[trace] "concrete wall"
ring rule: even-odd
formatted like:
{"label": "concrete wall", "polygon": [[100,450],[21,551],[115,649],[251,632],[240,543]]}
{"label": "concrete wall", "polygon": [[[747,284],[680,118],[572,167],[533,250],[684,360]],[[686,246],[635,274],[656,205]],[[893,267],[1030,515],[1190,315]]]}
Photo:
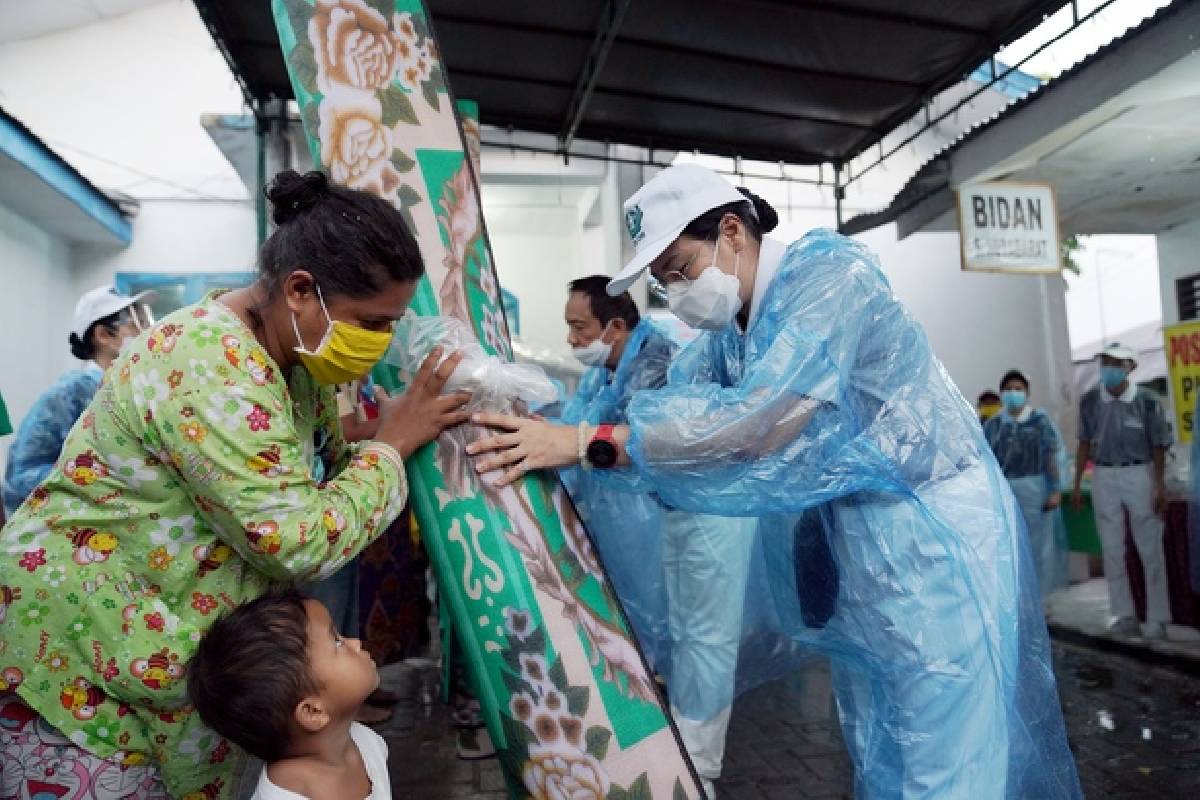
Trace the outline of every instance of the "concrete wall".
{"label": "concrete wall", "polygon": [[[0,386],[14,426],[18,425],[34,401],[64,370],[80,366],[70,353],[66,341],[74,305],[83,292],[114,281],[117,272],[204,272],[253,270],[256,246],[255,217],[247,202],[205,202],[164,200],[144,202],[134,222],[133,243],[126,249],[87,244],[71,244],[41,228],[12,209],[0,206],[0,287],[0,319],[4,319],[5,336],[0,337],[0,361],[5,367]],[[0,455],[5,455],[11,438],[0,439]]]}
{"label": "concrete wall", "polygon": [[566,329],[562,314],[567,298],[567,282],[588,273],[589,263],[583,257],[584,235],[575,209],[548,207],[533,212],[499,208],[485,210],[500,286],[516,295],[520,302],[521,340],[531,346],[548,348],[562,355],[571,355],[565,342]]}
{"label": "concrete wall", "polygon": [[1158,234],[1157,243],[1163,325],[1172,325],[1179,321],[1175,282],[1179,278],[1200,272],[1200,219],[1189,224]]}
{"label": "concrete wall", "polygon": [[[1158,266],[1159,272],[1163,326],[1169,326],[1179,322],[1178,304],[1175,283],[1177,279],[1200,272],[1200,219],[1189,224],[1161,233],[1157,235]],[[1172,409],[1170,418],[1174,420],[1175,397],[1173,388],[1168,380],[1170,405]],[[1175,450],[1177,459],[1187,459],[1186,453]]]}
{"label": "concrete wall", "polygon": [[[71,287],[70,251],[65,243],[9,208],[0,205],[0,317],[4,322],[0,345],[0,364],[4,365],[0,388],[15,430],[34,401],[65,369],[78,363],[70,354],[67,342],[70,321],[76,298]],[[13,437],[0,438],[0,454],[6,454]]]}
{"label": "concrete wall", "polygon": [[1074,435],[1075,419],[1063,282],[1061,278],[962,272],[959,260],[958,233],[922,233],[897,241],[894,224],[857,237],[877,251],[896,295],[923,326],[938,357],[967,399],[972,402],[986,388],[996,389],[1001,375],[1010,368],[1020,369],[1031,382],[1031,402],[1051,412],[1070,442]]}

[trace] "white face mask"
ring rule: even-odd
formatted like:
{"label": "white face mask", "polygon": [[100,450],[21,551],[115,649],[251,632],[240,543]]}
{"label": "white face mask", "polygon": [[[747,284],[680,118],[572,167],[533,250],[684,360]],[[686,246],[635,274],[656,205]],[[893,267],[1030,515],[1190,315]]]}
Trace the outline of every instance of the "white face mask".
{"label": "white face mask", "polygon": [[725,273],[715,265],[720,239],[718,238],[714,251],[712,264],[704,270],[694,282],[676,281],[668,285],[668,307],[679,319],[694,328],[706,330],[721,330],[731,324],[741,307],[739,295],[740,285],[737,275],[740,264],[740,254],[735,254],[735,270],[733,275]]}
{"label": "white face mask", "polygon": [[585,346],[572,348],[573,356],[587,367],[601,367],[606,365],[614,344],[604,342],[603,338],[608,329],[606,325],[600,336]]}

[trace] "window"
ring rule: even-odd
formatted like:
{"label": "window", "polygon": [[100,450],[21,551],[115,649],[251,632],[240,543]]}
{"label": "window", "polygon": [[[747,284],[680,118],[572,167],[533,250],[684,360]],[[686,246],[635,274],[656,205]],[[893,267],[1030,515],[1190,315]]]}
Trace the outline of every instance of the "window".
{"label": "window", "polygon": [[1180,321],[1194,320],[1200,318],[1200,273],[1176,279],[1176,292],[1179,316]]}
{"label": "window", "polygon": [[249,285],[257,277],[255,272],[196,272],[190,273],[116,273],[115,286],[121,293],[130,295],[149,290],[155,291],[159,296],[150,304],[155,319],[161,319],[168,314],[182,307],[199,301],[212,290],[238,288]]}

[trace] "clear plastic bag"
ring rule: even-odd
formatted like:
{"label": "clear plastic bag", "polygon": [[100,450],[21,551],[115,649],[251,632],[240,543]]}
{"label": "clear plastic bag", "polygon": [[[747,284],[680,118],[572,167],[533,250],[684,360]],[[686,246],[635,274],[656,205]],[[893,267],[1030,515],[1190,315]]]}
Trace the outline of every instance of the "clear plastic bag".
{"label": "clear plastic bag", "polygon": [[554,403],[559,393],[550,378],[537,366],[510,362],[486,353],[467,324],[453,317],[420,317],[410,310],[396,325],[392,344],[384,358],[385,362],[398,368],[402,381],[409,383],[434,347],[444,347],[443,360],[457,351],[463,353],[463,359],[443,388],[444,393],[463,391],[471,393],[472,397],[466,407],[467,411],[488,411],[507,412]]}

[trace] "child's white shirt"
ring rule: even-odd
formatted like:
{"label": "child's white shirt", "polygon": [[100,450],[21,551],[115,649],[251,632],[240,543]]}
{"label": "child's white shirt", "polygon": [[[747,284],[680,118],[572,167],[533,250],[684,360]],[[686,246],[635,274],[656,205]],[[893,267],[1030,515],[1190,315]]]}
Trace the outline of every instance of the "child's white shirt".
{"label": "child's white shirt", "polygon": [[[385,740],[373,730],[357,722],[353,722],[350,729],[351,738],[358,749],[366,768],[372,787],[371,794],[364,800],[391,800],[390,782],[387,764],[388,749]],[[265,766],[260,775],[252,800],[309,800],[305,796],[279,787],[271,782]]]}

